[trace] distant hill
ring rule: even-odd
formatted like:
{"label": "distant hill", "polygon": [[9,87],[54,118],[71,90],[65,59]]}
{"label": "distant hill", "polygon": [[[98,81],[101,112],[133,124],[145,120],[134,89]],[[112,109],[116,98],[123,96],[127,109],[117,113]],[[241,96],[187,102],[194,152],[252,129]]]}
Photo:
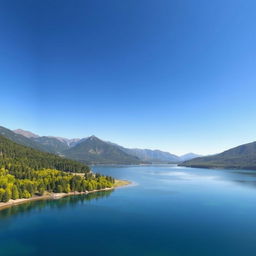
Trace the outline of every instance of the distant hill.
{"label": "distant hill", "polygon": [[118,146],[120,149],[129,154],[135,156],[144,161],[154,163],[177,163],[192,159],[201,156],[193,153],[189,153],[187,154],[182,156],[178,156],[170,153],[159,150],[142,149],[134,148],[126,148],[114,143],[110,142],[107,142],[113,145]]}
{"label": "distant hill", "polygon": [[176,163],[180,161],[179,157],[175,155],[165,152],[159,150],[141,149],[132,149],[121,147],[120,148],[126,153],[137,157],[143,161],[157,163],[157,162]]}
{"label": "distant hill", "polygon": [[[28,131],[21,129],[17,129],[12,131],[15,133],[31,139],[41,144],[45,144],[48,148],[50,143],[51,146],[50,146],[51,149],[49,150],[53,151],[53,149],[51,147],[56,147],[58,152],[61,148],[60,143],[62,143],[62,144],[65,148],[64,150],[66,150],[66,147],[71,147],[81,140],[80,138],[69,139],[61,137],[47,136],[40,136],[29,131]],[[55,142],[58,145],[54,145]]]}
{"label": "distant hill", "polygon": [[16,143],[20,144],[24,146],[30,147],[41,151],[47,152],[48,150],[41,144],[34,141],[33,140],[18,133],[16,133],[4,127],[0,126],[0,135],[1,135],[10,140]]}
{"label": "distant hill", "polygon": [[249,169],[256,170],[256,142],[252,142],[252,143],[245,144],[228,150],[222,153],[215,155],[204,157],[195,158],[195,159],[188,161],[186,161],[179,165],[190,167],[207,168],[227,168],[232,169],[230,168],[239,169]]}
{"label": "distant hill", "polygon": [[36,138],[40,136],[38,135],[37,135],[29,131],[24,130],[20,129],[17,129],[12,131],[15,132],[17,134],[23,135],[24,137],[31,138]]}
{"label": "distant hill", "polygon": [[101,140],[94,136],[92,136],[79,143],[75,146],[63,152],[63,155],[71,159],[73,159],[87,163],[98,164],[138,164],[142,162],[139,158],[130,155],[124,152],[119,148],[106,142]]}
{"label": "distant hill", "polygon": [[192,153],[188,153],[188,154],[183,155],[179,157],[179,159],[181,162],[190,160],[195,158],[202,157],[201,155],[196,154]]}

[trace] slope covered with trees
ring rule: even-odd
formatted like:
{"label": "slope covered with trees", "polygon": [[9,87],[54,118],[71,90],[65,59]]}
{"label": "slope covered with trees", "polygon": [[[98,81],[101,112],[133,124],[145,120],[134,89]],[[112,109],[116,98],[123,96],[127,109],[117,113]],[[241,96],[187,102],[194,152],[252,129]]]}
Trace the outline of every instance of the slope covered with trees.
{"label": "slope covered with trees", "polygon": [[68,158],[73,159],[89,164],[89,163],[98,164],[138,164],[144,162],[137,157],[127,154],[118,147],[101,140],[94,136],[92,136],[79,143],[75,146],[63,152],[63,154]]}
{"label": "slope covered with trees", "polygon": [[216,155],[204,157],[195,158],[195,159],[188,161],[186,161],[179,165],[190,167],[207,168],[225,168],[232,169],[230,168],[239,169],[247,169],[256,170],[256,142],[252,142],[252,143],[245,144],[228,150]]}
{"label": "slope covered with trees", "polygon": [[[62,192],[67,193],[72,191],[76,191],[80,192],[112,187],[114,182],[114,178],[94,174],[90,171],[89,167],[81,163],[71,160],[65,159],[55,155],[38,151],[15,143],[1,136],[0,137],[0,201],[6,202],[11,199],[28,198],[34,195],[43,195],[46,191],[59,193]],[[82,175],[75,175],[71,173],[85,173]]]}
{"label": "slope covered with trees", "polygon": [[20,134],[14,132],[4,127],[0,126],[0,135],[16,143],[29,147],[42,151],[47,152],[47,148],[43,147],[45,146],[32,140],[31,139],[24,136]]}

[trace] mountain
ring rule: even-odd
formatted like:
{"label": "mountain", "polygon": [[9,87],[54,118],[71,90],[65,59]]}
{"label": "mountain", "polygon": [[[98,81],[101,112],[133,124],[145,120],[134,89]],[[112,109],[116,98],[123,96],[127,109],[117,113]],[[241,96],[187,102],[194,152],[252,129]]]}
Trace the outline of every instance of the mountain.
{"label": "mountain", "polygon": [[54,137],[43,136],[41,137],[32,138],[32,140],[42,145],[46,148],[48,152],[55,153],[60,153],[68,149],[69,149],[69,145],[67,142]]}
{"label": "mountain", "polygon": [[126,148],[114,143],[110,142],[108,142],[109,144],[117,146],[122,150],[127,153],[129,154],[137,157],[143,161],[154,163],[177,163],[192,159],[201,156],[193,153],[190,153],[180,156],[175,155],[168,152],[166,152],[159,150],[142,149],[134,148]]}
{"label": "mountain", "polygon": [[46,168],[54,169],[62,171],[71,172],[88,172],[90,171],[89,167],[79,162],[72,160],[63,158],[54,154],[39,151],[32,148],[21,145],[14,142],[10,140],[5,137],[0,135],[0,167],[4,167],[12,169],[10,165],[14,166],[19,165],[25,170],[30,170],[30,168],[34,170],[38,170]]}
{"label": "mountain", "polygon": [[[81,139],[69,139],[60,137],[48,136],[40,136],[33,133],[32,132],[20,129],[16,129],[18,130],[13,130],[14,133],[30,139],[30,143],[27,139],[25,144],[18,141],[12,140],[23,145],[28,146],[29,142],[31,147],[48,152],[52,153],[59,154],[63,151],[64,151],[77,144],[80,140]],[[19,136],[20,140],[20,141],[24,141],[25,139]],[[11,137],[14,138],[13,134]]]}
{"label": "mountain", "polygon": [[207,168],[223,168],[232,169],[230,168],[239,169],[249,169],[256,170],[256,142],[252,142],[252,143],[245,144],[228,150],[216,155],[209,156],[196,158],[189,161],[185,161],[180,165],[190,167]]}
{"label": "mountain", "polygon": [[20,129],[15,129],[17,130],[13,130],[14,133],[19,134],[25,137],[30,138],[37,138],[40,136],[38,135],[37,135],[29,131],[24,130]]}
{"label": "mountain", "polygon": [[138,164],[142,162],[139,158],[130,155],[126,153],[116,146],[110,144],[94,136],[85,139],[81,142],[67,150],[62,153],[68,158],[73,159],[87,163],[96,164]]}
{"label": "mountain", "polygon": [[81,141],[85,139],[76,138],[70,139],[69,139],[61,137],[48,136],[44,136],[44,137],[57,139],[59,141],[63,143],[67,144],[68,147],[72,147],[74,146]]}
{"label": "mountain", "polygon": [[41,151],[47,152],[47,148],[46,148],[41,144],[36,142],[31,139],[20,134],[14,132],[4,127],[0,126],[0,135],[1,135],[6,138],[16,143],[20,144],[24,146],[30,147]]}
{"label": "mountain", "polygon": [[[130,148],[126,148],[114,143],[101,140],[94,136],[87,138],[77,139],[69,139],[60,137],[48,136],[40,136],[28,131],[18,129],[13,131],[7,130],[12,134],[8,138],[20,144],[44,151],[61,155],[65,155],[69,158],[90,163],[109,163],[113,164],[117,163],[124,164],[132,163],[133,164],[144,162],[151,163],[177,163],[189,160],[200,156],[192,153],[187,154],[180,157],[170,153],[158,150]],[[99,144],[99,140],[101,143],[100,149],[98,151]],[[90,140],[91,144],[87,145]],[[112,147],[107,147],[107,144]]]}
{"label": "mountain", "polygon": [[183,155],[179,157],[179,158],[181,162],[191,160],[195,158],[202,157],[201,155],[196,154],[192,153],[188,153],[188,154]]}
{"label": "mountain", "polygon": [[172,154],[158,150],[142,149],[138,149],[134,148],[134,149],[125,148],[120,146],[120,149],[129,154],[137,157],[143,161],[156,163],[157,162],[163,162],[170,163],[168,162],[176,163],[180,161],[178,156]]}

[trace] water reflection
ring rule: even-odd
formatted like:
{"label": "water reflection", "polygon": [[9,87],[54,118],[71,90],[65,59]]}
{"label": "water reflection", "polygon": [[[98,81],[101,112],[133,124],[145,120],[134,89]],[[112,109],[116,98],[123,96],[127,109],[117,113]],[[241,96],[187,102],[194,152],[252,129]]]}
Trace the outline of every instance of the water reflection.
{"label": "water reflection", "polygon": [[[207,183],[211,182],[212,183],[219,183],[221,182],[234,183],[238,185],[247,186],[252,188],[256,188],[256,171],[244,170],[246,171],[236,170],[225,170],[219,169],[221,170],[216,169],[212,170],[205,169],[187,168],[180,170],[175,167],[172,171],[158,172],[157,175],[163,177],[160,181],[167,183],[171,183],[175,180],[179,181],[199,183],[202,182]],[[152,172],[152,176],[157,174]]]}
{"label": "water reflection", "polygon": [[31,211],[40,211],[45,208],[47,207],[52,209],[56,208],[60,209],[68,206],[69,207],[74,207],[74,205],[83,203],[93,200],[97,200],[101,198],[105,198],[109,197],[113,190],[109,190],[107,191],[103,191],[92,193],[85,195],[81,195],[69,196],[56,200],[50,200],[50,199],[34,201],[28,202],[18,205],[10,207],[0,211],[0,221],[4,219],[9,219],[7,218],[12,217],[15,215],[20,215],[26,213],[26,214]]}

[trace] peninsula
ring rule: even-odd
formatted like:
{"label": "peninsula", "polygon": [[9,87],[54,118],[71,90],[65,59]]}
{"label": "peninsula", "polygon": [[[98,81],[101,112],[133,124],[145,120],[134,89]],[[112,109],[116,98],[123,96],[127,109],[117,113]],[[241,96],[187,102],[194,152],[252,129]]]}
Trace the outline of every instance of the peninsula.
{"label": "peninsula", "polygon": [[102,175],[97,173],[93,173],[88,165],[72,160],[66,159],[57,155],[37,150],[27,146],[21,145],[10,140],[0,135],[0,209],[10,206],[33,200],[51,199],[57,199],[66,196],[72,195],[93,193],[98,191],[111,190],[115,188],[129,184],[127,181],[116,180],[112,177]]}

